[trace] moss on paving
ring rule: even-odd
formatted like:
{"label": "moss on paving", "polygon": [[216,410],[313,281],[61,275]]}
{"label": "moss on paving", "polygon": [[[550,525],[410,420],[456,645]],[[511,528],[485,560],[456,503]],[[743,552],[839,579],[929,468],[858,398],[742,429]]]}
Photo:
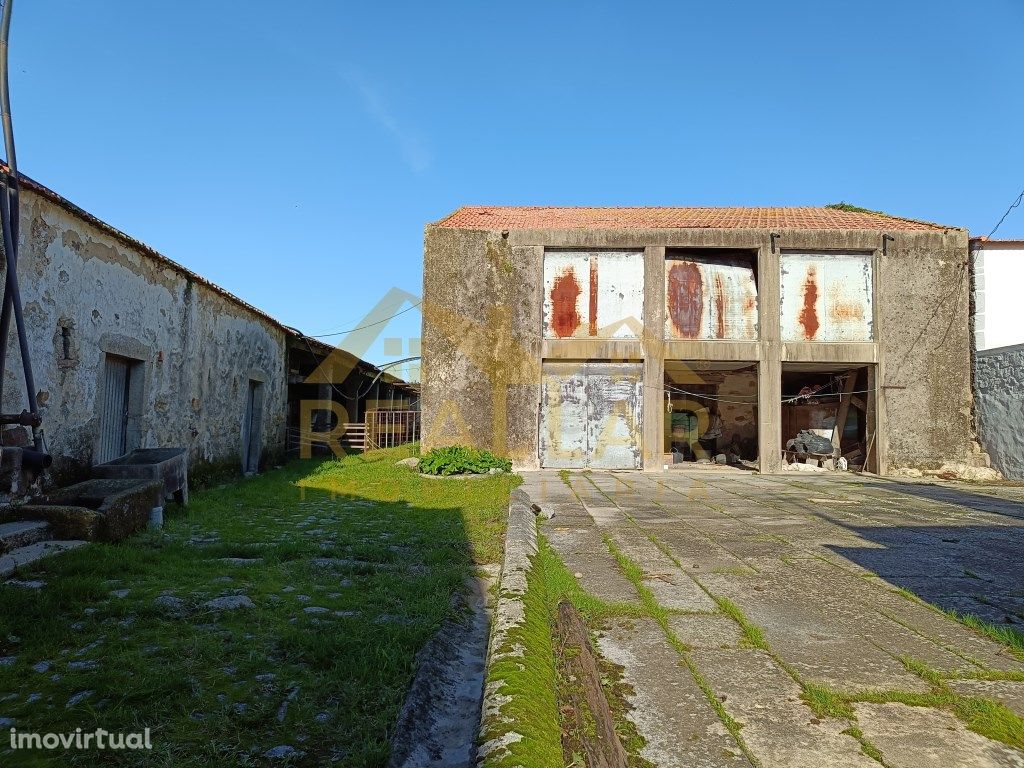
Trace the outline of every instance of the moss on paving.
{"label": "moss on paving", "polygon": [[734,738],[742,752],[755,767],[761,764],[746,745],[740,733],[742,725],[726,711],[721,701],[704,678],[690,656],[690,648],[680,640],[669,624],[668,620],[671,613],[658,603],[652,591],[643,584],[643,570],[620,550],[607,533],[604,537],[605,544],[616,560],[625,577],[632,583],[640,598],[645,616],[649,617],[657,623],[669,642],[675,649],[708,702],[726,728]]}
{"label": "moss on paving", "polygon": [[983,620],[971,614],[947,610],[946,615],[979,633],[1007,647],[1016,658],[1024,661],[1024,634],[1014,627],[994,624]]}
{"label": "moss on paving", "polygon": [[[525,620],[524,625],[509,634],[508,647],[521,646],[523,655],[495,662],[489,671],[488,683],[499,682],[498,694],[512,696],[500,712],[509,722],[504,731],[519,734],[522,738],[485,761],[487,768],[560,768],[566,764],[583,765],[583,755],[563,755],[562,730],[558,701],[566,699],[570,682],[559,676],[553,629],[558,603],[567,599],[579,612],[591,630],[611,617],[641,616],[644,612],[635,605],[606,602],[586,592],[543,536],[538,536],[538,548],[527,579],[528,589],[524,598]],[[606,661],[600,660],[604,677],[602,684],[611,709],[616,716],[616,729],[627,752],[631,768],[646,768],[649,764],[638,756],[645,742],[625,715],[629,708],[626,699],[628,691],[616,669]],[[499,734],[493,729],[487,734],[491,739]]]}
{"label": "moss on paving", "polygon": [[[986,669],[965,673],[942,673],[912,659],[901,659],[907,669],[928,682],[931,688],[930,692],[883,691],[839,692],[822,685],[807,682],[769,646],[760,627],[750,621],[736,604],[726,598],[714,595],[695,580],[716,603],[721,611],[732,618],[742,630],[745,645],[767,652],[801,687],[801,698],[817,716],[848,720],[851,725],[843,732],[858,740],[863,753],[883,765],[887,765],[882,754],[857,726],[853,704],[897,702],[907,705],[942,709],[952,713],[975,733],[1024,750],[1024,719],[1000,703],[982,698],[959,695],[948,686],[948,679],[964,679],[1024,681],[1024,673]],[[689,650],[672,632],[667,623],[670,612],[658,604],[653,594],[643,583],[643,571],[623,553],[609,536],[605,535],[604,540],[626,578],[632,582],[641,600],[642,613],[656,621],[676,648],[710,703],[750,760],[757,766],[757,759],[747,750],[740,733],[741,726],[729,715],[689,658]],[[918,604],[954,619],[977,632],[1004,645],[1018,658],[1024,660],[1024,634],[1013,628],[991,624],[971,615],[942,610],[907,589],[893,587],[892,591]],[[680,563],[670,550],[653,535],[645,531],[648,538],[680,568]],[[905,623],[883,611],[885,615],[910,629]],[[959,656],[975,663],[980,663],[959,652]],[[565,472],[562,479],[569,483],[569,474]],[[637,524],[627,513],[630,522]],[[821,556],[824,562],[835,565]]]}
{"label": "moss on paving", "polygon": [[764,637],[762,630],[746,618],[739,607],[725,597],[710,595],[721,610],[738,624],[743,634],[743,642],[749,647],[771,652]]}
{"label": "moss on paving", "polygon": [[[73,726],[121,731],[151,727],[154,750],[145,754],[78,752],[48,756],[59,765],[232,766],[258,764],[266,749],[287,744],[306,753],[291,765],[379,766],[387,762],[389,735],[415,669],[415,654],[452,612],[452,599],[477,564],[499,562],[509,494],[516,478],[500,475],[471,482],[425,479],[394,462],[416,450],[405,448],[325,461],[294,462],[284,468],[194,494],[187,510],[168,507],[164,531],[140,534],[118,544],[96,544],[43,562],[17,576],[47,582],[39,591],[0,585],[0,656],[16,656],[14,664],[0,667],[0,690],[15,696],[0,703],[0,716],[14,718],[18,729],[56,733]],[[252,598],[256,608],[218,613],[203,606],[208,599],[237,592]],[[187,616],[168,616],[154,600],[166,591],[185,602]],[[0,755],[5,767],[33,757]],[[86,690],[94,693],[68,709],[70,697]],[[336,558],[333,565],[317,566],[318,558]],[[253,558],[254,563],[230,562],[224,558]],[[327,613],[306,613],[306,607],[325,608]],[[280,705],[298,688],[286,711]],[[46,673],[32,669],[48,663]]]}
{"label": "moss on paving", "polygon": [[[518,734],[522,738],[508,744],[507,749],[494,752],[483,764],[490,768],[559,768],[562,764],[561,732],[556,695],[556,672],[551,620],[544,576],[543,555],[537,555],[527,576],[528,587],[524,597],[525,621],[509,632],[507,639],[509,648],[521,648],[522,654],[497,660],[488,671],[488,685],[499,683],[497,694],[510,697],[501,710],[502,719],[510,721],[506,731]],[[493,738],[501,734],[489,728],[488,737]]]}

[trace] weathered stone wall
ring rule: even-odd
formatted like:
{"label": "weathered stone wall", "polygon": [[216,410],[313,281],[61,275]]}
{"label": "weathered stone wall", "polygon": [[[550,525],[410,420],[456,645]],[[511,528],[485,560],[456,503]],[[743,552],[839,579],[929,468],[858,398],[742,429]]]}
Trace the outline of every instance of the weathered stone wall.
{"label": "weathered stone wall", "polygon": [[540,354],[542,294],[541,275],[542,248],[512,247],[500,233],[430,228],[426,234],[424,279],[422,376],[423,446],[427,449],[440,445],[458,443],[487,448],[506,455],[519,465],[536,465],[537,411],[540,394]]}
{"label": "weathered stone wall", "polygon": [[944,461],[963,462],[968,458],[972,439],[969,310],[969,273],[967,236],[961,229],[942,234],[901,232],[879,258],[876,285],[879,354],[883,366],[880,398],[884,398],[890,467],[938,468]]}
{"label": "weathered stone wall", "polygon": [[975,409],[979,442],[991,458],[993,466],[1008,478],[1024,480],[1024,344],[976,352],[974,364]]}
{"label": "weathered stone wall", "polygon": [[[757,249],[762,268],[773,260],[768,230],[727,229],[657,230],[550,230],[478,231],[429,226],[425,231],[423,361],[424,448],[458,442],[488,447],[508,454],[521,468],[536,466],[541,359],[551,342],[542,340],[543,248],[661,249],[669,247]],[[743,353],[720,359],[758,361],[763,372],[777,371],[782,360],[824,362],[838,369],[876,364],[880,433],[871,449],[872,461],[880,457],[889,471],[901,467],[936,468],[945,462],[966,462],[973,434],[969,326],[969,275],[966,231],[953,229],[922,232],[898,231],[882,250],[882,232],[858,230],[781,230],[777,247],[793,250],[874,253],[874,341],[860,344],[829,344],[821,342],[781,342],[778,333],[778,267],[761,284],[761,337],[750,349],[715,341]],[[602,340],[560,340],[580,350],[580,355],[554,354],[561,359],[618,358]],[[647,274],[644,313],[655,318],[664,302],[664,273]],[[665,355],[659,325],[631,347],[630,358]],[[767,424],[779,425],[779,403],[759,407],[759,431],[770,436]],[[649,421],[662,418],[649,404],[643,417]],[[674,356],[680,359],[701,359],[685,349]]]}
{"label": "weathered stone wall", "polygon": [[[242,429],[249,379],[263,381],[263,456],[283,448],[286,408],[285,331],[268,318],[232,300],[207,283],[43,195],[26,189],[22,194],[19,275],[39,402],[48,446],[55,459],[54,476],[61,481],[80,475],[92,464],[99,440],[100,410],[98,394],[107,352],[140,360],[144,383],[138,427],[138,447],[188,447],[192,465],[236,462],[242,451]],[[25,405],[21,365],[12,323],[3,399],[4,411],[20,411]]]}

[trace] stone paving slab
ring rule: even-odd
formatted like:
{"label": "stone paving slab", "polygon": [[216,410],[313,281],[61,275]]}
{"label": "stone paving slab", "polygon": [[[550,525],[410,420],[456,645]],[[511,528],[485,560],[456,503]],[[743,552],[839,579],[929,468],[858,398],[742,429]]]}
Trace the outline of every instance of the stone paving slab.
{"label": "stone paving slab", "polygon": [[598,637],[598,646],[603,657],[624,668],[624,679],[633,689],[633,695],[629,697],[632,709],[628,716],[647,743],[640,755],[660,768],[689,768],[750,767],[750,763],[714,711],[676,651],[668,642],[660,627],[648,618],[639,621],[617,623]]}
{"label": "stone paving slab", "polygon": [[770,646],[808,681],[827,685],[846,691],[898,689],[923,692],[929,689],[925,682],[909,672],[899,660],[875,645],[858,630],[877,615],[860,606],[829,605],[827,582],[816,592],[814,583],[801,589],[791,582],[800,583],[799,574],[786,572],[782,577],[750,579],[728,575],[700,577],[701,582],[714,594],[727,598],[739,607],[748,620],[760,628]]}
{"label": "stone paving slab", "polygon": [[712,612],[717,610],[715,602],[683,571],[637,527],[630,525],[611,529],[607,532],[620,551],[643,571],[642,584],[651,591],[659,604],[668,609],[695,612]]}
{"label": "stone paving slab", "polygon": [[709,538],[680,524],[662,526],[652,531],[662,543],[668,547],[684,569],[688,571],[692,570],[695,575],[721,570],[735,570],[754,573],[752,568],[740,558],[735,556]]}
{"label": "stone paving slab", "polygon": [[730,715],[742,724],[740,735],[752,753],[766,766],[785,766],[789,768],[821,768],[825,766],[843,766],[847,768],[879,768],[875,761],[863,754],[858,741],[842,733],[850,724],[843,720],[817,717],[800,699],[801,688],[768,655],[756,650],[694,651],[693,657],[697,667]]}
{"label": "stone paving slab", "polygon": [[879,704],[856,704],[855,709],[859,726],[867,738],[881,751],[886,765],[895,768],[1024,768],[1024,753],[970,731],[949,712],[921,707],[912,707],[897,703]]}
{"label": "stone paving slab", "polygon": [[951,689],[960,694],[971,697],[985,699],[1001,703],[1019,716],[1024,717],[1024,682],[1003,680],[951,680],[948,684]]}
{"label": "stone paving slab", "polygon": [[[914,631],[942,646],[994,670],[1020,672],[1024,671],[1024,665],[1018,660],[1002,645],[979,635],[968,628],[926,607],[902,597],[903,603],[885,605],[886,613],[896,617]],[[890,597],[884,596],[879,599],[880,606]],[[891,598],[901,599],[895,595]]]}
{"label": "stone paving slab", "polygon": [[608,550],[596,527],[586,528],[565,529],[554,526],[545,526],[543,532],[570,572],[574,574],[582,589],[594,596],[609,602],[639,604],[639,598],[633,585],[621,573],[614,558]]}
{"label": "stone paving slab", "polygon": [[[907,656],[947,673],[969,676],[987,670],[1024,672],[1024,665],[1003,646],[900,591],[916,592],[939,608],[1024,624],[1024,571],[1018,565],[1024,533],[1024,505],[1018,500],[971,492],[970,488],[903,485],[852,475],[789,477],[710,472],[694,474],[668,472],[660,475],[594,473],[571,479],[579,494],[558,551],[567,550],[572,569],[589,568],[585,581],[608,593],[598,572],[603,566],[622,579],[601,538],[602,531],[645,572],[645,583],[663,606],[686,605],[676,601],[681,576],[734,603],[799,679],[847,692],[875,690],[926,691],[928,684],[907,670],[900,659]],[[739,625],[711,608],[707,614],[670,615],[669,628],[684,645],[728,712],[744,725],[739,735],[762,766],[878,765],[863,754],[857,741],[840,733],[849,722],[817,718],[799,699],[800,684],[768,655],[743,645]],[[1024,754],[968,731],[952,713],[904,706],[859,704],[862,728],[892,767],[1024,765]],[[650,759],[658,765],[700,765],[699,758],[680,756],[676,722],[715,714],[702,696],[676,696],[665,678],[675,651],[647,620],[616,625],[601,640],[602,651],[619,658],[640,690],[660,690],[634,712],[653,739]],[[1016,712],[1024,712],[1024,682],[956,679],[948,683],[961,694],[1000,701]]]}
{"label": "stone paving slab", "polygon": [[739,646],[742,638],[741,630],[734,620],[723,614],[709,614],[705,615],[673,615],[669,617],[668,624],[670,629],[683,644],[694,649],[712,649],[735,648]]}

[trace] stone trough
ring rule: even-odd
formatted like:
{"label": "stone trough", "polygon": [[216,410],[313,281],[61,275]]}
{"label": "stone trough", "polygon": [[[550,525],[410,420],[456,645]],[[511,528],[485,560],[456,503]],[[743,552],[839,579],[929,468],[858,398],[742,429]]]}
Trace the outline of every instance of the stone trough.
{"label": "stone trough", "polygon": [[149,480],[159,480],[162,485],[161,498],[156,506],[163,506],[163,498],[172,497],[181,505],[187,505],[188,501],[187,452],[182,448],[148,448],[134,450],[114,460],[92,467],[92,473],[95,478]]}
{"label": "stone trough", "polygon": [[116,542],[145,527],[149,521],[152,509],[160,505],[164,491],[164,485],[158,480],[123,479],[119,480],[93,479],[47,493],[28,504],[0,510],[0,522],[19,520],[43,520],[50,524],[56,538],[95,541]]}

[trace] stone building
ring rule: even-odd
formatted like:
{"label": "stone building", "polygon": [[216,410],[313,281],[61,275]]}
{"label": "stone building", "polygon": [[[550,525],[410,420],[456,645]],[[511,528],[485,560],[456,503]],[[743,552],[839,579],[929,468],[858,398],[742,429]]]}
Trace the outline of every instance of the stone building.
{"label": "stone building", "polygon": [[970,459],[972,432],[971,363],[969,345],[967,234],[966,230],[846,208],[554,208],[466,207],[425,228],[422,391],[424,448],[465,441],[509,455],[519,467],[587,467],[660,469],[670,463],[730,458],[770,472],[781,468],[787,444],[803,429],[827,438],[851,464],[884,473],[905,467],[927,469]]}
{"label": "stone building", "polygon": [[[194,474],[210,470],[253,470],[284,455],[288,433],[296,446],[300,405],[288,399],[307,396],[299,385],[334,349],[305,337],[237,297],[82,210],[43,185],[22,176],[19,258],[19,278],[46,446],[55,459],[51,478],[61,484],[87,475],[89,467],[138,447],[186,447]],[[12,330],[3,385],[3,412],[20,412],[26,404],[18,346]],[[336,383],[337,392],[357,390],[359,383],[373,378],[380,370],[357,358]],[[14,427],[3,432],[6,446],[25,442],[24,428]],[[320,397],[340,398],[329,385]],[[348,408],[361,415],[366,402]]]}

